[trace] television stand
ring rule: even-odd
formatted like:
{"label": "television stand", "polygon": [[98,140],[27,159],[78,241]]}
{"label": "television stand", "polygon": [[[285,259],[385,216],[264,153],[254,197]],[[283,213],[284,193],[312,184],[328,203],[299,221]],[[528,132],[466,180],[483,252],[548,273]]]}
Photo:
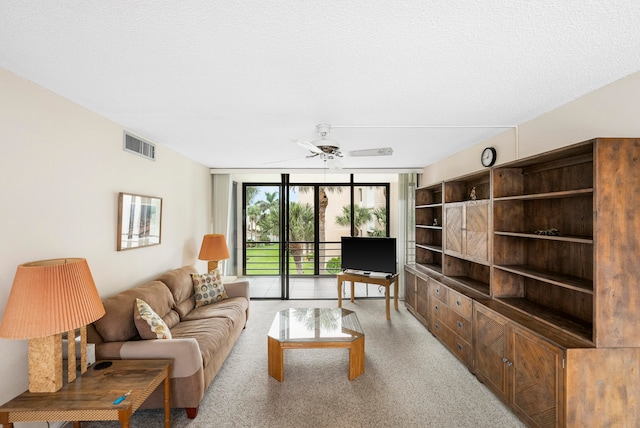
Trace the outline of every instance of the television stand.
{"label": "television stand", "polygon": [[398,310],[398,274],[392,275],[386,275],[382,276],[367,274],[369,275],[344,272],[337,275],[338,303],[338,308],[342,307],[342,286],[344,281],[351,281],[351,302],[354,302],[354,283],[357,282],[368,284],[375,284],[385,287],[386,318],[390,321],[390,286],[394,283],[394,307],[397,312]]}

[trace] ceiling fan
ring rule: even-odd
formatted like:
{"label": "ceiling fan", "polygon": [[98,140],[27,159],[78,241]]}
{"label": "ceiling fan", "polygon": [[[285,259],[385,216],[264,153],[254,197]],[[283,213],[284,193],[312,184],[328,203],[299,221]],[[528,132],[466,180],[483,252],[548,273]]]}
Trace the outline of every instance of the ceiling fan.
{"label": "ceiling fan", "polygon": [[[297,144],[310,152],[307,158],[319,157],[329,166],[334,168],[343,166],[337,159],[344,156],[340,148],[340,143],[334,140],[327,138],[331,129],[331,125],[325,124],[318,124],[316,129],[320,139],[312,141],[294,140]],[[393,149],[390,147],[356,150],[348,152],[349,156],[389,156],[393,154]]]}

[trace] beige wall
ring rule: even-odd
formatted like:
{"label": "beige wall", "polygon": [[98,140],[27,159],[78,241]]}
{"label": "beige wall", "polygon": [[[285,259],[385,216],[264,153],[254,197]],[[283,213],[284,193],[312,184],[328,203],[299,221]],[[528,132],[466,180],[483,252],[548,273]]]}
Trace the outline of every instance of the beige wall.
{"label": "beige wall", "polygon": [[480,162],[480,155],[483,148],[489,146],[496,147],[498,154],[497,164],[507,162],[598,137],[640,137],[640,73],[636,73],[564,105],[522,124],[518,128],[518,144],[516,145],[516,134],[512,129],[498,136],[457,153],[435,164],[426,166],[420,184],[421,186],[468,174],[482,169]]}
{"label": "beige wall", "polygon": [[[124,152],[122,148],[123,130],[121,126],[0,68],[0,225],[0,316],[3,315],[17,265],[28,261],[65,257],[83,257],[87,259],[100,294],[106,296],[155,277],[168,269],[194,263],[200,269],[206,268],[205,263],[196,261],[202,235],[210,231],[211,180],[208,168],[187,159],[157,144],[157,162],[152,161]],[[120,191],[163,197],[162,245],[120,252],[116,250],[117,196]],[[0,404],[27,389],[27,341],[0,339]]]}

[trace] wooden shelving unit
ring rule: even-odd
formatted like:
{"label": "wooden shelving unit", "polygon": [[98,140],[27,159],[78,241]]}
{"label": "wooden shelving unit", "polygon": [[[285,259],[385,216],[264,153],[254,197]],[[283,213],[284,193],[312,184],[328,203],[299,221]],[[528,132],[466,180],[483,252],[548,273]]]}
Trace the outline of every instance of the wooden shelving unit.
{"label": "wooden shelving unit", "polygon": [[[640,138],[598,138],[420,189],[422,203],[416,207],[416,231],[423,234],[416,241],[416,251],[424,251],[415,265],[407,265],[415,315],[530,427],[640,426],[640,414],[631,397],[640,396],[640,379],[634,371],[640,359],[640,326],[637,321],[640,298],[640,214]],[[445,294],[471,300],[473,317],[461,319]],[[438,214],[443,221],[434,232],[429,222]],[[466,328],[473,330],[470,342]]]}
{"label": "wooden shelving unit", "polygon": [[594,141],[495,169],[493,173],[494,271],[492,286],[493,296],[510,306],[579,338],[592,341],[593,325],[594,202]]}
{"label": "wooden shelving unit", "polygon": [[415,207],[416,231],[416,263],[421,266],[430,270],[442,274],[443,251],[442,244],[443,235],[442,231],[443,217],[443,187],[442,182],[432,186],[416,189]]}

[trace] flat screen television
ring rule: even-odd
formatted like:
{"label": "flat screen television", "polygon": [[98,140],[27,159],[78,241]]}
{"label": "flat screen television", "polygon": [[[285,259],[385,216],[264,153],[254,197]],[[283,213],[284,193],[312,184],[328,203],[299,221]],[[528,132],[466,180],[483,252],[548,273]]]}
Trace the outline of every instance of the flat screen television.
{"label": "flat screen television", "polygon": [[375,273],[381,273],[394,275],[397,273],[396,242],[396,238],[380,237],[341,237],[341,267],[343,271],[353,271],[364,274]]}

